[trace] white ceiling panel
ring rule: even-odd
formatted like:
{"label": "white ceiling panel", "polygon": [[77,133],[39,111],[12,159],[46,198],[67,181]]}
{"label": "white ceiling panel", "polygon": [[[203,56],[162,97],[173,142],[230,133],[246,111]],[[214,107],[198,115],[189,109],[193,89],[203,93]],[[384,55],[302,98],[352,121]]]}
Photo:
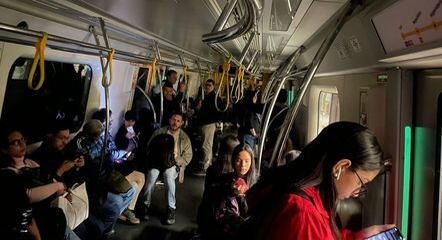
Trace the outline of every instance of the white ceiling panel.
{"label": "white ceiling panel", "polygon": [[289,46],[300,46],[304,44],[306,40],[307,40],[315,33],[345,4],[341,2],[319,1],[315,1],[312,5],[307,12],[291,37],[287,44]]}

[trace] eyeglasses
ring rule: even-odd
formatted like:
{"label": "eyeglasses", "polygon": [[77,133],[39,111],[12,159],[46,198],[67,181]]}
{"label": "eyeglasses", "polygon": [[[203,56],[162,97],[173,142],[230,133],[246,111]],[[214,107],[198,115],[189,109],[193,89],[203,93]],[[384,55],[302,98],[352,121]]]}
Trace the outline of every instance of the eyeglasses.
{"label": "eyeglasses", "polygon": [[19,146],[21,144],[26,144],[27,140],[26,138],[22,137],[19,139],[13,140],[8,143],[11,146]]}
{"label": "eyeglasses", "polygon": [[358,178],[360,182],[361,187],[360,185],[359,191],[354,194],[355,196],[360,197],[366,195],[366,194],[368,190],[367,186],[362,180],[362,179],[355,169],[352,168],[352,170]]}

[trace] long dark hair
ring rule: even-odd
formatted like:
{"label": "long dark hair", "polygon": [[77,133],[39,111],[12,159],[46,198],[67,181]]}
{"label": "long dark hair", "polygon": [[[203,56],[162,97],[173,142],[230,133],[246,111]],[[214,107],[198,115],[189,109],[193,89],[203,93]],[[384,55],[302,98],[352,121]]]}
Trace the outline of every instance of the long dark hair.
{"label": "long dark hair", "polygon": [[217,160],[215,163],[218,170],[219,171],[223,174],[225,173],[229,173],[233,171],[232,166],[232,155],[234,148],[240,144],[240,142],[236,136],[232,135],[227,135],[221,139],[219,147]]}
{"label": "long dark hair", "polygon": [[263,178],[255,187],[252,192],[261,187],[271,186],[275,186],[272,190],[273,196],[264,201],[275,201],[275,198],[279,198],[284,194],[292,192],[296,193],[310,187],[316,187],[319,191],[323,203],[326,210],[330,216],[330,226],[334,235],[335,239],[340,239],[340,234],[335,222],[337,201],[338,201],[332,176],[332,169],[335,164],[342,159],[349,159],[352,163],[351,167],[356,170],[366,170],[364,171],[377,170],[384,171],[387,165],[380,146],[375,136],[366,128],[356,123],[348,122],[338,122],[329,125],[311,142],[305,147],[299,157],[294,161],[282,167],[276,169]]}
{"label": "long dark hair", "polygon": [[251,158],[251,165],[249,170],[247,174],[246,181],[249,187],[253,186],[256,183],[257,179],[256,169],[255,165],[255,161],[253,151],[249,145],[245,144],[240,144],[234,148],[231,159],[232,168],[235,170],[235,162],[241,151],[247,151]]}

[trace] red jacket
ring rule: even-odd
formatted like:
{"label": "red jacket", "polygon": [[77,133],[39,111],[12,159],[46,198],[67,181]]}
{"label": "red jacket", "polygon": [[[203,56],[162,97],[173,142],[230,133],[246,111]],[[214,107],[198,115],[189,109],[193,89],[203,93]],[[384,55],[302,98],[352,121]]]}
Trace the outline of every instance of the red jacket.
{"label": "red jacket", "polygon": [[[310,197],[314,204],[306,198],[293,194],[286,194],[277,209],[276,214],[270,223],[267,239],[290,240],[334,240],[333,234],[329,224],[329,219],[330,217],[324,207],[318,191],[316,188],[308,188],[303,191]],[[353,232],[346,230],[341,230],[342,240],[354,240]]]}

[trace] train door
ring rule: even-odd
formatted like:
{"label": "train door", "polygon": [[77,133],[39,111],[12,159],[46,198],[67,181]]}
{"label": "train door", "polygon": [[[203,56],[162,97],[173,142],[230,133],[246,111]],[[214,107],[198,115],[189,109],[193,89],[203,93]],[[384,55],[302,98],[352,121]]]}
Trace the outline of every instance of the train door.
{"label": "train door", "polygon": [[413,128],[411,178],[411,193],[410,204],[411,208],[409,220],[410,239],[441,239],[441,201],[440,180],[441,143],[440,138],[441,134],[442,108],[441,102],[442,84],[442,69],[435,69],[431,70],[423,70],[415,73],[414,104],[414,112],[413,116],[414,120]]}
{"label": "train door", "polygon": [[[386,85],[379,85],[368,88],[361,89],[360,110],[360,115],[365,117],[361,118],[363,126],[365,124],[376,136],[381,146],[385,146],[385,139],[386,105]],[[384,220],[385,204],[385,175],[380,175],[375,180],[370,183],[369,191],[365,197],[361,199],[362,211],[362,219],[361,223],[363,227],[379,224],[382,224]],[[366,93],[365,100],[363,99]]]}

